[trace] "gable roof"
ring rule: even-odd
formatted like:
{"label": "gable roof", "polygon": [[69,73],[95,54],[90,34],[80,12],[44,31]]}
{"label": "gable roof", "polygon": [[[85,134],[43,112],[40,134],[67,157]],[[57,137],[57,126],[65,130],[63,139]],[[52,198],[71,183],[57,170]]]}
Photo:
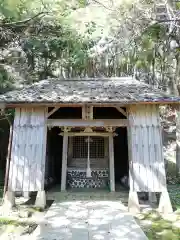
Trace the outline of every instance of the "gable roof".
{"label": "gable roof", "polygon": [[180,97],[171,96],[166,93],[154,88],[151,86],[136,80],[132,78],[108,78],[104,79],[68,79],[64,80],[56,79],[49,79],[38,82],[24,88],[20,90],[14,90],[0,96],[0,102],[8,104],[37,103],[120,103],[125,104],[154,102],[155,103],[167,103],[180,102]]}

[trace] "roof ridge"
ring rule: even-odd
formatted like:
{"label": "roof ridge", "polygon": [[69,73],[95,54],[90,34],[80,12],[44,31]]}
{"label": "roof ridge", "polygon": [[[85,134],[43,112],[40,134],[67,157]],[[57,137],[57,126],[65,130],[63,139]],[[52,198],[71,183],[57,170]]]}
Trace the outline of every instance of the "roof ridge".
{"label": "roof ridge", "polygon": [[116,80],[131,80],[138,81],[138,80],[132,77],[111,77],[107,78],[109,77],[104,77],[100,78],[96,77],[97,78],[51,78],[43,79],[39,81],[38,81],[34,83],[38,83],[42,81],[52,81],[50,80],[54,81],[52,80],[67,81],[101,81]]}

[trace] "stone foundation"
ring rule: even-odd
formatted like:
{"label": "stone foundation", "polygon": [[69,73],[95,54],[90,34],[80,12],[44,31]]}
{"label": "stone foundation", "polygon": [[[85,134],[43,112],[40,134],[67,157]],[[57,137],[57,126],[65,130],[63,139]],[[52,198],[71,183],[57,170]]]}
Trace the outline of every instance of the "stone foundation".
{"label": "stone foundation", "polygon": [[68,187],[73,188],[104,188],[108,186],[109,184],[109,170],[107,169],[93,169],[91,172],[91,176],[90,178],[86,177],[86,170],[84,169],[68,169],[67,172],[67,183]]}

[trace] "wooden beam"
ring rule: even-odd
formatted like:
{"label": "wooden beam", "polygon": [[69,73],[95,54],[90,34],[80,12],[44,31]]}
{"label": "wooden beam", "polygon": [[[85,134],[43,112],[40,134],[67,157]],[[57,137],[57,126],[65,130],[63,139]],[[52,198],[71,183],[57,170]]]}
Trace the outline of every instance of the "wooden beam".
{"label": "wooden beam", "polygon": [[[59,103],[43,102],[39,103],[33,102],[35,103],[31,102],[30,103],[26,102],[22,103],[18,102],[17,103],[9,102],[10,103],[5,103],[5,107],[8,108],[12,108],[21,107],[25,108],[30,107],[30,108],[35,107],[41,107],[39,106],[50,107],[56,106],[63,107],[81,107],[85,104],[81,103]],[[121,102],[107,103],[109,102],[99,103],[90,103],[94,106],[92,107],[114,107],[115,104],[118,104],[119,107],[120,105],[123,107],[133,105],[145,105],[143,104],[150,105],[163,105],[165,106],[169,104],[170,105],[179,105],[180,103],[175,101],[159,101],[155,102],[132,102],[121,104]]]}
{"label": "wooden beam", "polygon": [[47,113],[47,119],[49,117],[61,107],[54,107],[51,111]]}
{"label": "wooden beam", "polygon": [[108,126],[121,127],[125,127],[129,124],[128,123],[127,119],[97,119],[91,120],[73,119],[47,119],[47,126],[54,127],[54,126],[58,126],[63,127],[63,126],[70,127],[103,127]]}
{"label": "wooden beam", "polygon": [[63,135],[74,136],[99,136],[106,137],[113,136],[113,133],[98,132],[88,132],[90,133],[86,132],[64,132],[66,133],[61,133],[58,135],[65,136]]}
{"label": "wooden beam", "polygon": [[127,117],[127,113],[120,107],[119,106],[115,106],[116,109],[126,117]]}
{"label": "wooden beam", "polygon": [[93,118],[93,106],[89,105],[84,105],[82,108],[82,119],[85,120],[92,120]]}

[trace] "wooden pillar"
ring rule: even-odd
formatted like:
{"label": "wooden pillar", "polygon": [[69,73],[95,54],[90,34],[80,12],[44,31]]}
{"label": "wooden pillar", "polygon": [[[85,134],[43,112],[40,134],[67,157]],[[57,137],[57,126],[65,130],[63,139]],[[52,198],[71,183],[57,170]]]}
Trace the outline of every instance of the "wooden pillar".
{"label": "wooden pillar", "polygon": [[128,142],[128,146],[129,164],[129,184],[130,190],[129,190],[128,207],[128,211],[132,213],[132,214],[136,214],[140,212],[140,208],[138,196],[137,192],[134,188],[134,179],[135,177],[133,173],[133,161],[134,157],[133,153],[133,149],[132,136],[133,138],[132,132],[133,128],[132,130],[131,122],[129,122],[129,125],[127,129]]}
{"label": "wooden pillar", "polygon": [[109,148],[108,147],[109,141],[108,137],[104,137],[104,152],[105,158],[108,158],[109,154]]}
{"label": "wooden pillar", "polygon": [[66,134],[64,134],[63,139],[63,145],[62,160],[62,166],[61,181],[61,191],[65,191],[66,189],[66,183],[67,167],[67,158],[68,142],[68,135]]}
{"label": "wooden pillar", "polygon": [[69,137],[68,150],[68,156],[71,160],[72,159],[73,151],[73,137],[71,137],[73,136]]}
{"label": "wooden pillar", "polygon": [[109,162],[110,178],[110,191],[113,192],[115,191],[115,183],[114,168],[114,146],[113,141],[114,143],[113,135],[110,135],[109,138]]}

